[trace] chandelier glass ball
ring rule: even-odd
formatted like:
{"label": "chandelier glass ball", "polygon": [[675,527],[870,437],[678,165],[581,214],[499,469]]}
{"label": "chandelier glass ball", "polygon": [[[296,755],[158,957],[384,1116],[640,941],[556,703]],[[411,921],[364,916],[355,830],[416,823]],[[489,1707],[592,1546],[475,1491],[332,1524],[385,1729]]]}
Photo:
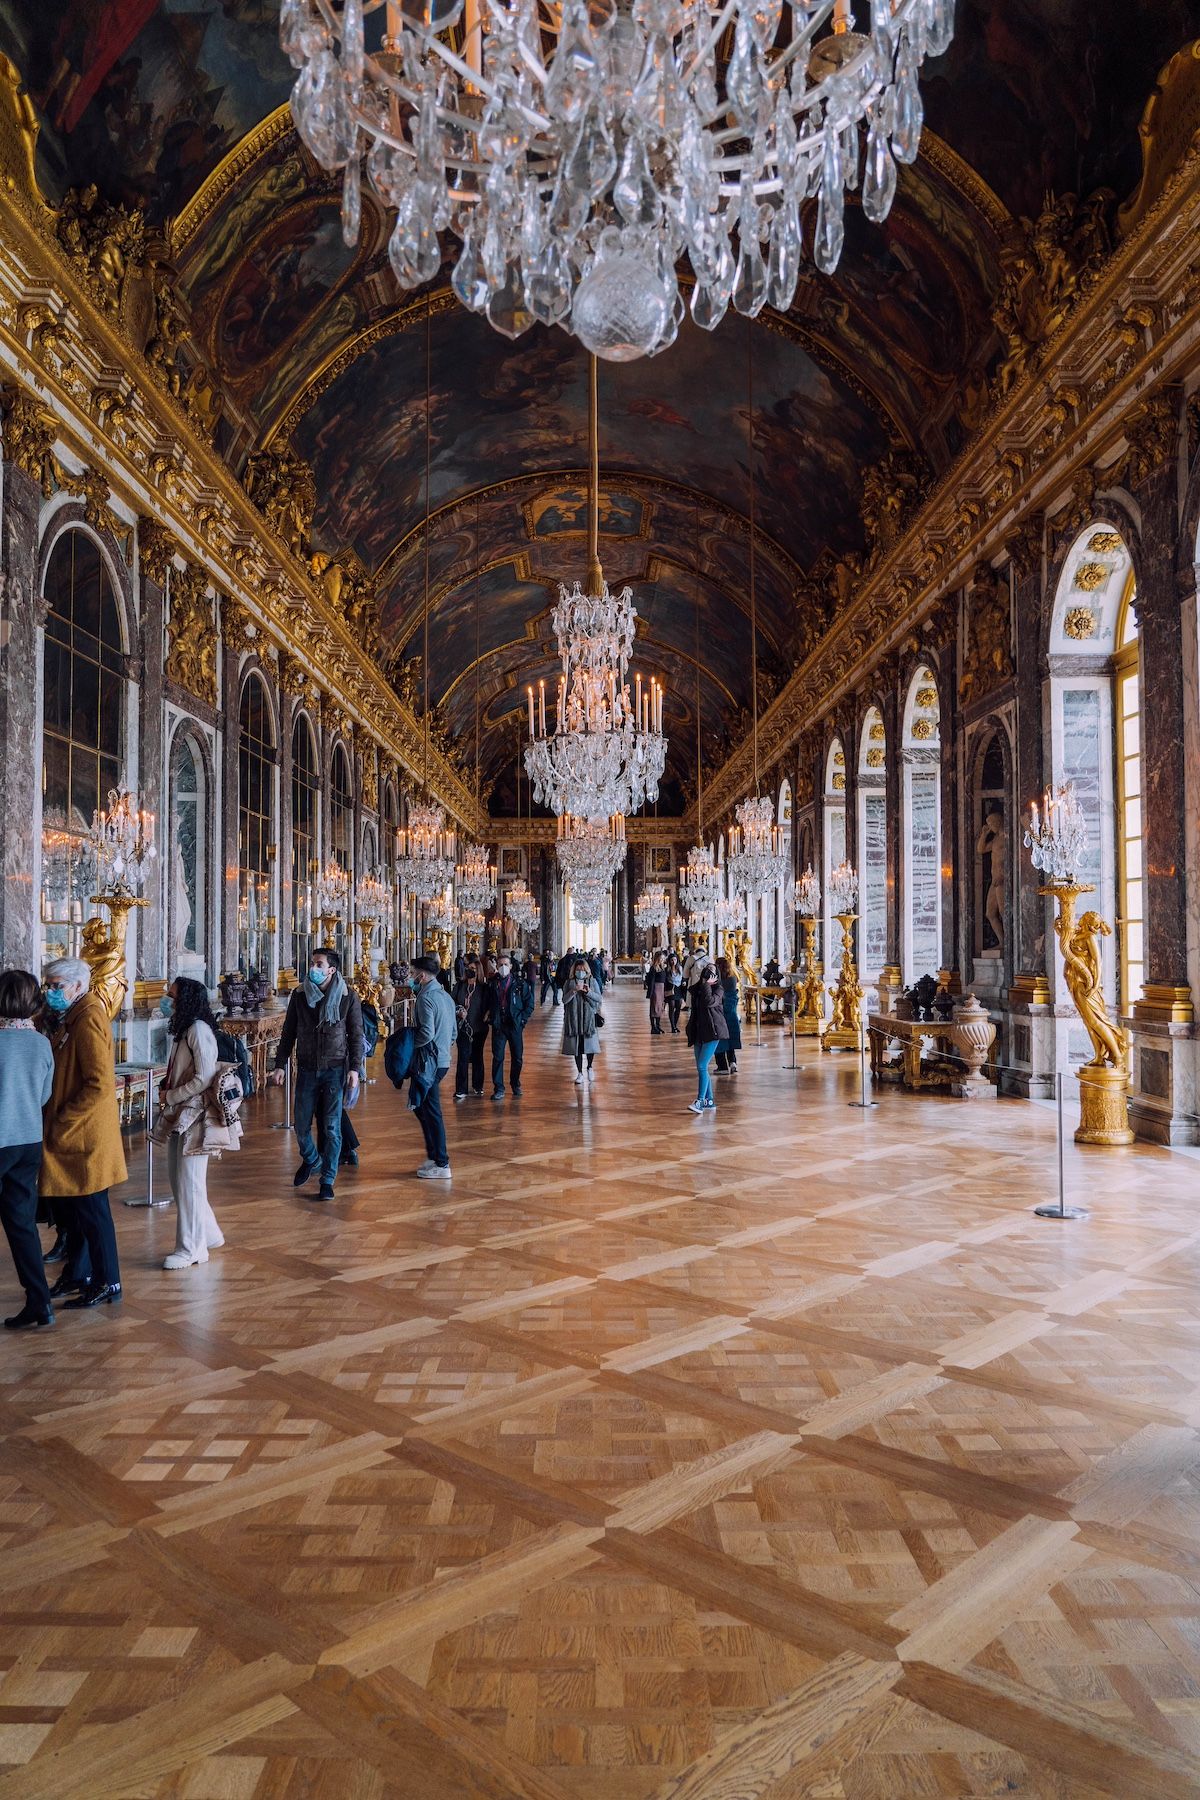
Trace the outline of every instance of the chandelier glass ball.
{"label": "chandelier glass ball", "polygon": [[743,800],[735,809],[736,824],[730,832],[729,872],[731,885],[737,892],[750,896],[781,888],[788,878],[788,851],[786,839],[774,822],[773,804],[767,796]]}
{"label": "chandelier glass ball", "polygon": [[405,890],[423,902],[430,902],[443,893],[454,875],[456,837],[452,828],[447,828],[445,810],[436,802],[413,802],[409,806],[408,825],[397,833],[396,875]]}
{"label": "chandelier glass ball", "polygon": [[359,241],[362,171],[395,219],[388,250],[394,272],[405,289],[431,281],[441,265],[440,233],[450,231],[461,243],[452,283],[461,302],[512,338],[537,321],[571,329],[600,356],[619,360],[654,353],[673,341],[682,307],[676,262],[691,263],[693,320],[712,330],[731,304],[747,315],[791,305],[806,248],[801,209],[816,200],[811,256],[824,274],[836,268],[843,242],[845,194],[857,190],[867,219],[882,223],[895,197],[898,164],[915,161],[924,117],[917,77],[924,59],[947,49],[953,31],[953,0],[693,0],[563,0],[552,8],[533,0],[479,0],[478,27],[459,35],[460,0],[383,0],[382,45],[364,26],[382,0],[281,0],[281,44],[298,73],[290,102],[298,133],[323,168],[343,171],[342,225],[348,244]]}

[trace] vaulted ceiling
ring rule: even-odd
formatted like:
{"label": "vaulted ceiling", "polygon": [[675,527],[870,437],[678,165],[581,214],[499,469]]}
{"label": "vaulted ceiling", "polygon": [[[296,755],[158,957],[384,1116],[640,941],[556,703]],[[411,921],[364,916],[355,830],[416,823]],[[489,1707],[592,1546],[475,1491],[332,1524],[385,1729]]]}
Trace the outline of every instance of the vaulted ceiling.
{"label": "vaulted ceiling", "polygon": [[[299,145],[284,109],[292,74],[278,47],[278,0],[66,0],[59,6],[0,0],[0,47],[19,67],[42,118],[38,171],[48,197],[94,180],[108,199],[142,204],[168,235],[191,318],[191,347],[220,378],[225,404],[216,442],[236,468],[255,445],[282,436],[312,464],[317,482],[316,544],[332,556],[354,549],[375,577],[387,659],[410,685],[424,646],[426,354],[431,393],[429,694],[473,756],[478,716],[485,784],[496,780],[498,809],[512,807],[518,714],[526,682],[555,672],[549,619],[558,581],[582,574],[587,367],[573,339],[539,327],[512,344],[452,300],[444,271],[426,296],[400,293],[385,258],[388,219],[368,206],[359,248],[342,244],[336,191]],[[686,322],[675,345],[656,360],[601,370],[602,558],[610,583],[633,582],[641,621],[636,666],[667,682],[672,784],[694,765],[696,718],[709,751],[743,722],[749,702],[749,520],[753,466],[759,659],[766,692],[785,679],[815,628],[810,573],[864,544],[859,508],[863,470],[899,447],[932,479],[955,455],[996,342],[990,320],[1000,252],[1016,216],[1037,214],[1046,193],[1130,192],[1140,171],[1136,124],[1160,68],[1200,27],[1200,0],[958,0],[955,42],[923,78],[928,130],[886,226],[876,230],[851,208],[841,266],[830,280],[808,271],[786,318],[767,311],[752,326],[732,313],[711,336]]]}

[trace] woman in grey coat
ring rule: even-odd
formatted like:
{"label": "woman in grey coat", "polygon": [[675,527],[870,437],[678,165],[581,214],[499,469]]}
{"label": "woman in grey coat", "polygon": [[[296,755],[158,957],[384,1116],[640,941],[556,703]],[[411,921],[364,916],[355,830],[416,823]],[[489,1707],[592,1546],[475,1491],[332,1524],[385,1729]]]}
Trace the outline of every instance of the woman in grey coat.
{"label": "woman in grey coat", "polygon": [[586,962],[580,959],[574,965],[564,991],[562,1054],[573,1057],[576,1065],[575,1083],[585,1082],[585,1058],[587,1082],[593,1080],[593,1061],[600,1049],[599,1020],[602,996],[599,985],[593,978]]}

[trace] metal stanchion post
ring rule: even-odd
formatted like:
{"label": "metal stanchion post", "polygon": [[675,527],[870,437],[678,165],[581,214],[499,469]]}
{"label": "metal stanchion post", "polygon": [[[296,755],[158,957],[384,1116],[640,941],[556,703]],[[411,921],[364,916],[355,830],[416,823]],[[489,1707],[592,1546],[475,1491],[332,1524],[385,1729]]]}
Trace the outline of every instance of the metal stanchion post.
{"label": "metal stanchion post", "polygon": [[292,1062],[290,1056],[284,1066],[284,1116],[282,1120],[272,1125],[271,1129],[289,1131],[293,1130],[292,1117],[293,1112],[291,1091],[292,1085]]}
{"label": "metal stanchion post", "polygon": [[1047,1203],[1033,1208],[1038,1217],[1060,1219],[1083,1219],[1089,1216],[1085,1209],[1065,1206],[1065,1176],[1062,1075],[1060,1070],[1056,1075],[1057,1121],[1057,1153],[1059,1197],[1057,1206]]}
{"label": "metal stanchion post", "polygon": [[865,1028],[860,1022],[859,1037],[860,1065],[860,1098],[848,1105],[863,1110],[875,1107],[877,1103],[872,1099],[867,1099],[866,1074],[866,1033]]}
{"label": "metal stanchion post", "polygon": [[154,1120],[154,1081],[155,1065],[143,1065],[146,1078],[146,1096],[145,1115],[147,1170],[146,1195],[144,1199],[129,1198],[123,1202],[130,1207],[161,1208],[170,1205],[169,1199],[154,1199],[154,1168],[153,1159],[154,1143],[152,1135]]}

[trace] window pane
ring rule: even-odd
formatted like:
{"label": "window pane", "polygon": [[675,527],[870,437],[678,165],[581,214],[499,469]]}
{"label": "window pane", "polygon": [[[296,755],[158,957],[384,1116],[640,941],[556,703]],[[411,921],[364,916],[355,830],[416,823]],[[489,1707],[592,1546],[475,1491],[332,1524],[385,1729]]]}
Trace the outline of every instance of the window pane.
{"label": "window pane", "polygon": [[1127,921],[1140,920],[1143,916],[1143,885],[1141,879],[1130,879],[1125,884],[1125,888],[1122,915]]}
{"label": "window pane", "polygon": [[1141,922],[1129,922],[1126,927],[1125,934],[1127,963],[1141,963],[1144,955],[1144,928]]}
{"label": "window pane", "polygon": [[1127,781],[1123,823],[1125,835],[1131,840],[1131,846],[1136,846],[1140,851],[1140,843],[1142,832],[1142,813],[1140,795],[1130,795]]}

